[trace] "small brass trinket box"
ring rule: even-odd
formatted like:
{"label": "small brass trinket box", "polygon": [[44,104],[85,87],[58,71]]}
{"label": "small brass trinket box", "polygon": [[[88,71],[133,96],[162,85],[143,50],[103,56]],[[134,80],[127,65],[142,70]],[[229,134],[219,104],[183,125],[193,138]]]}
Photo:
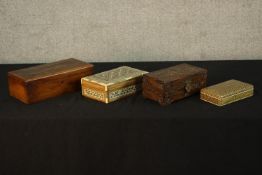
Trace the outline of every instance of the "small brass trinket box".
{"label": "small brass trinket box", "polygon": [[223,106],[240,100],[253,96],[254,90],[254,86],[250,84],[235,80],[232,79],[209,87],[202,89],[200,95],[200,99],[218,106]]}
{"label": "small brass trinket box", "polygon": [[107,71],[103,72],[90,76],[85,77],[81,79],[82,89],[82,95],[89,98],[106,103],[109,103],[115,101],[119,99],[133,94],[140,90],[141,90],[141,86],[142,78],[144,74],[148,73],[148,72],[133,68],[127,66],[123,66]]}

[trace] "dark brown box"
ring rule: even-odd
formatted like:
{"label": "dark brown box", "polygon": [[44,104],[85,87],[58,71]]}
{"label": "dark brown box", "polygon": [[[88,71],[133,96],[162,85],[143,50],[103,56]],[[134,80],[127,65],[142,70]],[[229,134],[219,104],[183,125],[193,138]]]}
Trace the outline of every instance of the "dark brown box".
{"label": "dark brown box", "polygon": [[80,90],[81,86],[81,78],[92,74],[93,70],[93,65],[84,62],[76,59],[71,58],[69,59],[63,60],[51,63],[45,64],[8,72],[8,78],[9,90],[10,96],[12,96],[27,104],[38,102],[49,98],[61,95],[65,93]]}
{"label": "dark brown box", "polygon": [[179,64],[179,65],[163,69],[146,74],[143,78],[142,89],[143,87],[143,95],[144,97],[158,102],[162,105],[166,105],[178,100],[182,99],[195,93],[201,91],[199,90],[206,86],[207,76],[207,70],[205,69],[194,66],[187,64]]}

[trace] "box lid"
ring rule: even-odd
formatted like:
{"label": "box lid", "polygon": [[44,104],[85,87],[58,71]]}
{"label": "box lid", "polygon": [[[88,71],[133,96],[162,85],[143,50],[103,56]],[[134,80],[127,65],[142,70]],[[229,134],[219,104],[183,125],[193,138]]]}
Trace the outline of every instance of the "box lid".
{"label": "box lid", "polygon": [[171,82],[179,79],[183,79],[189,76],[194,75],[200,73],[207,73],[207,70],[199,67],[183,63],[178,65],[162,69],[152,72],[146,75],[165,83],[167,82]]}
{"label": "box lid", "polygon": [[82,78],[82,84],[84,81],[91,82],[92,82],[106,87],[120,83],[124,81],[127,81],[135,78],[140,77],[149,72],[133,68],[126,66],[122,66],[111,70],[106,71],[93,75]]}
{"label": "box lid", "polygon": [[82,69],[89,67],[93,67],[93,65],[73,58],[69,58],[71,59],[67,59],[51,63],[44,64],[21,69],[9,72],[9,74],[11,74],[15,75],[25,81],[29,81],[43,78],[69,72],[77,70]]}

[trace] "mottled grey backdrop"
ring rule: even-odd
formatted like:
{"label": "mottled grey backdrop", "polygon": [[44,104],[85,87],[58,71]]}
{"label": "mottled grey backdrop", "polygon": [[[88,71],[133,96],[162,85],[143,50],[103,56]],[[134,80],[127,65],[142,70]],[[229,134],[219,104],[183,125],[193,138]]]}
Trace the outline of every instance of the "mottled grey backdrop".
{"label": "mottled grey backdrop", "polygon": [[73,57],[93,62],[102,61],[125,61],[178,60],[243,59],[262,59],[262,0],[256,0],[0,0],[0,63],[15,63],[48,62],[69,57]]}

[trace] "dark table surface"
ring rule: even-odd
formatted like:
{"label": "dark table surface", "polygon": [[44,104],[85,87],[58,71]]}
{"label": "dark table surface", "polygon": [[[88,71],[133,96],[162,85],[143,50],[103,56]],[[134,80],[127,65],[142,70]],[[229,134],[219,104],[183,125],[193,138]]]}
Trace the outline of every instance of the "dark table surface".
{"label": "dark table surface", "polygon": [[[191,64],[203,67],[208,69],[208,86],[232,78],[253,84],[255,88],[255,95],[251,98],[222,107],[217,107],[208,103],[201,101],[198,94],[167,106],[163,107],[152,101],[143,98],[141,93],[109,104],[105,104],[82,97],[80,91],[51,99],[33,105],[26,105],[8,95],[7,80],[7,72],[16,69],[27,67],[33,65],[0,65],[0,175],[23,174],[27,175],[54,174],[72,175],[83,174],[119,174],[123,175],[136,174],[158,174],[165,175],[202,173],[207,174],[262,174],[262,154],[261,150],[262,126],[262,61],[211,61],[209,62],[188,62]],[[95,63],[95,72],[99,72],[123,65],[127,65],[145,70],[152,71],[181,63],[179,62],[140,62],[138,63]]]}

